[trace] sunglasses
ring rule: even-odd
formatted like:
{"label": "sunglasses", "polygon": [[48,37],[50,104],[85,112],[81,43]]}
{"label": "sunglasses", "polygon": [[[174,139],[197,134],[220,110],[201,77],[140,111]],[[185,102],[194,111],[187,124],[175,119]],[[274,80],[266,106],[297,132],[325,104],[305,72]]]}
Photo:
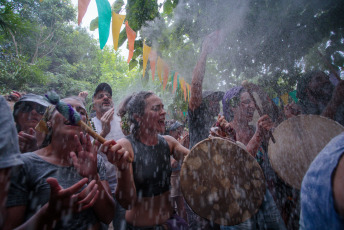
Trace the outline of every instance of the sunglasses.
{"label": "sunglasses", "polygon": [[32,111],[33,110],[34,110],[41,115],[43,115],[46,109],[46,107],[36,103],[26,102],[27,103],[22,103],[19,109],[20,111],[24,113],[28,113]]}

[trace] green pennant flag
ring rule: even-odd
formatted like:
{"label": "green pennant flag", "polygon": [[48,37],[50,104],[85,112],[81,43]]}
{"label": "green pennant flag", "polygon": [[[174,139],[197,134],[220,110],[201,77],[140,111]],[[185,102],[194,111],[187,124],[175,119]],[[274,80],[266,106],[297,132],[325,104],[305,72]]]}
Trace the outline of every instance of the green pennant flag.
{"label": "green pennant flag", "polygon": [[298,102],[298,98],[296,97],[297,91],[295,90],[290,92],[289,91],[289,95],[293,100],[296,104]]}
{"label": "green pennant flag", "polygon": [[180,83],[180,80],[179,82],[180,75],[178,73],[177,80],[177,90],[176,90],[177,92],[180,86],[179,87]]}
{"label": "green pennant flag", "polygon": [[98,11],[98,19],[99,17],[98,26],[99,34],[100,48],[103,49],[108,39],[110,30],[111,18],[112,16],[110,2],[109,4],[108,0],[96,0],[97,7]]}

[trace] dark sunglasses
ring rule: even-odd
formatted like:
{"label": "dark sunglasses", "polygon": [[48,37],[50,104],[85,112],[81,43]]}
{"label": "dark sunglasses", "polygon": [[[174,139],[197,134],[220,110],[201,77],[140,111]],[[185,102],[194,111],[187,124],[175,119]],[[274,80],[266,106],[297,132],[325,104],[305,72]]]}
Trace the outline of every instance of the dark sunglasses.
{"label": "dark sunglasses", "polygon": [[32,103],[28,102],[29,103],[22,103],[19,109],[20,109],[21,112],[26,113],[33,111],[31,110],[36,110],[36,112],[42,115],[43,115],[46,109],[46,107],[36,103]]}

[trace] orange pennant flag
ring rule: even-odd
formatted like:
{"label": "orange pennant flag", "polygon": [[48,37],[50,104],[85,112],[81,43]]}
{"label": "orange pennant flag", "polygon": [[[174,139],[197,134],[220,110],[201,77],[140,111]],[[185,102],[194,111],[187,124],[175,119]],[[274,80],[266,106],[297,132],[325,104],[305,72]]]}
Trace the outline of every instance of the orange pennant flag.
{"label": "orange pennant flag", "polygon": [[150,47],[145,44],[145,40],[143,46],[143,78],[145,75],[148,58],[149,55],[151,51],[151,47]]}
{"label": "orange pennant flag", "polygon": [[[80,25],[85,14],[87,10],[88,6],[90,2],[90,0],[78,0],[78,25]],[[42,2],[42,0],[39,1]]]}
{"label": "orange pennant flag", "polygon": [[155,73],[155,69],[157,57],[157,52],[153,50],[151,50],[151,52],[149,54],[148,58],[150,62],[150,64],[152,75],[152,79],[154,82]]}
{"label": "orange pennant flag", "polygon": [[175,72],[173,80],[173,88],[172,93],[175,93],[177,86],[177,82],[178,72]]}
{"label": "orange pennant flag", "polygon": [[186,100],[186,99],[185,95],[186,97],[185,91],[185,83],[184,78],[181,78],[180,81],[181,89],[183,90],[184,94],[184,100]]}
{"label": "orange pennant flag", "polygon": [[167,84],[169,73],[169,68],[168,64],[164,62],[164,71],[163,86],[164,91],[165,89]]}
{"label": "orange pennant flag", "polygon": [[122,25],[125,18],[125,15],[115,14],[117,13],[112,12],[112,30],[113,42],[114,48],[117,52],[118,48],[118,43],[120,31]]}
{"label": "orange pennant flag", "polygon": [[131,29],[128,23],[128,21],[125,22],[126,28],[126,30],[128,41],[129,54],[127,62],[129,63],[132,58],[134,49],[134,44],[136,36],[136,32]]}
{"label": "orange pennant flag", "polygon": [[161,76],[162,74],[164,63],[162,59],[161,60],[160,56],[158,56],[157,65],[157,71],[160,82],[162,82],[162,76]]}

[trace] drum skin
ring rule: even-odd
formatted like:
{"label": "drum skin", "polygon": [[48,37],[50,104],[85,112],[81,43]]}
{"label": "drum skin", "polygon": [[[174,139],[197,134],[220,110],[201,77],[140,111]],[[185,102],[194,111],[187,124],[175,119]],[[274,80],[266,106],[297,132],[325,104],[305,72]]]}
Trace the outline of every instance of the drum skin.
{"label": "drum skin", "polygon": [[221,225],[236,225],[243,222],[248,219],[256,213],[262,203],[265,193],[265,180],[262,170],[256,160],[247,152],[234,143],[230,141],[219,138],[209,138],[200,142],[194,146],[184,160],[181,171],[181,186],[182,192],[186,201],[193,211],[202,217]]}
{"label": "drum skin", "polygon": [[344,127],[332,120],[318,115],[298,115],[282,122],[273,132],[276,142],[269,141],[268,154],[271,165],[281,179],[291,186],[297,189],[301,189],[302,180],[308,169],[311,163],[317,155],[326,145],[332,138],[344,131]]}

